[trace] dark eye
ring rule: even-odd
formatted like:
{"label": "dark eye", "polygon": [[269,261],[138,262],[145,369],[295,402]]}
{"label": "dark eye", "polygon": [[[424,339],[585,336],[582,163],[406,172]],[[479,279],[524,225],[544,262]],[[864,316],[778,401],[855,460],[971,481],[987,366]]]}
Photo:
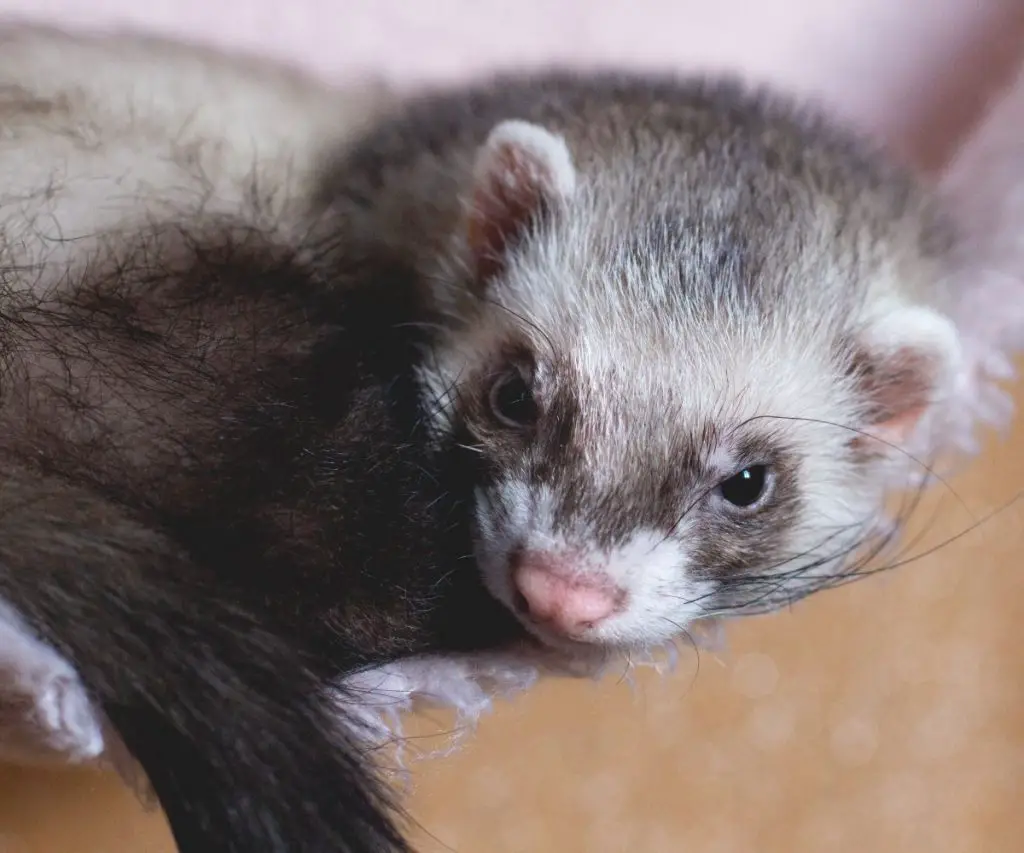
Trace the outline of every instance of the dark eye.
{"label": "dark eye", "polygon": [[740,508],[749,508],[758,502],[764,495],[768,480],[768,470],[766,465],[756,465],[744,469],[720,483],[718,489],[722,497],[729,503]]}
{"label": "dark eye", "polygon": [[531,425],[537,417],[537,407],[531,390],[526,380],[517,369],[502,375],[492,387],[490,393],[490,406],[497,419],[507,426],[518,428]]}

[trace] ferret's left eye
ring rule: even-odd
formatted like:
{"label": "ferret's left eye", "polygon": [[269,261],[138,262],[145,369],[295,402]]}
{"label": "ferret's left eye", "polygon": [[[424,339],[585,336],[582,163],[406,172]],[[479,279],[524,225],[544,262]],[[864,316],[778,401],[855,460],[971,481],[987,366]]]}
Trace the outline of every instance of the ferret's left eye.
{"label": "ferret's left eye", "polygon": [[718,490],[722,498],[730,504],[739,508],[751,508],[761,500],[767,491],[768,481],[768,470],[766,465],[754,465],[746,468],[723,481],[718,485]]}
{"label": "ferret's left eye", "polygon": [[489,399],[491,408],[496,418],[506,426],[517,428],[529,426],[537,419],[537,406],[531,390],[526,380],[518,370],[511,370],[499,378],[491,388]]}

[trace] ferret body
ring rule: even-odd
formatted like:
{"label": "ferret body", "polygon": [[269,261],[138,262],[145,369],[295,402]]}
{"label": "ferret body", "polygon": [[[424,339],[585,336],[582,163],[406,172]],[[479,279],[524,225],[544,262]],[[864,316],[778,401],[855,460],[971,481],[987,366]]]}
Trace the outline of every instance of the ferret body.
{"label": "ferret body", "polygon": [[949,239],[942,220],[913,182],[850,135],[787,103],[731,85],[632,75],[527,75],[412,99],[377,116],[349,110],[336,93],[211,66],[210,60],[120,44],[17,36],[2,45],[5,281],[0,447],[6,478],[0,524],[0,596],[33,637],[68,663],[150,777],[184,850],[401,850],[384,798],[324,694],[325,683],[409,656],[492,648],[524,628],[567,659],[656,646],[679,635],[694,618],[779,607],[848,571],[880,508],[880,473],[954,373],[959,344],[937,288]]}
{"label": "ferret body", "polygon": [[466,499],[474,501],[476,554],[488,587],[537,637],[556,647],[580,651],[648,648],[679,635],[695,618],[756,612],[782,606],[855,570],[879,517],[884,471],[952,385],[961,351],[942,288],[954,234],[926,191],[866,142],[811,110],[733,83],[647,75],[546,73],[510,77],[414,99],[338,158],[321,194],[353,256],[399,258],[415,273],[433,308],[435,331],[419,371],[438,444],[466,466]]}
{"label": "ferret body", "polygon": [[148,777],[182,853],[278,851],[375,851],[404,849],[389,797],[357,738],[359,697],[336,692],[342,677],[409,654],[474,648],[516,627],[473,570],[466,517],[432,464],[413,378],[416,296],[397,271],[379,271],[378,289],[333,288],[330,245],[307,240],[313,164],[377,109],[375,92],[335,92],[275,68],[140,38],[81,38],[18,27],[0,34],[0,270],[0,622],[7,691],[25,691],[50,729],[72,736],[81,759],[120,740]]}

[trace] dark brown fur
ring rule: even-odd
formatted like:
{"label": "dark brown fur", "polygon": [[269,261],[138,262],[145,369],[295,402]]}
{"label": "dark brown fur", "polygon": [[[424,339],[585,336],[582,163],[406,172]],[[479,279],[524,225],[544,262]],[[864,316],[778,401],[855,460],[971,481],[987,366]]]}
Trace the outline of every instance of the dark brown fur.
{"label": "dark brown fur", "polygon": [[472,561],[466,511],[451,491],[449,474],[427,453],[418,394],[410,372],[417,335],[405,322],[416,306],[398,271],[379,268],[371,278],[388,286],[341,293],[325,285],[331,269],[316,258],[306,263],[255,230],[188,224],[164,233],[127,235],[111,256],[94,259],[69,288],[7,299],[0,330],[5,355],[0,380],[0,455],[6,472],[0,487],[0,595],[73,665],[151,778],[184,853],[207,850],[213,838],[222,850],[376,850],[400,844],[384,819],[370,768],[342,728],[344,712],[327,704],[323,691],[341,675],[407,654],[478,647],[509,637],[512,622],[482,587]]}

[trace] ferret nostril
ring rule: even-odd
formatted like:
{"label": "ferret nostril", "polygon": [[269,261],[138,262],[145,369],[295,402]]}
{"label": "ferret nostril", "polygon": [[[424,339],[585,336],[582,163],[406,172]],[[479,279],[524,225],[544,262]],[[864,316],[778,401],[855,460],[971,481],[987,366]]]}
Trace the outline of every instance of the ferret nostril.
{"label": "ferret nostril", "polygon": [[513,606],[515,610],[521,614],[528,614],[530,609],[529,602],[523,593],[518,589],[514,591],[513,602]]}

